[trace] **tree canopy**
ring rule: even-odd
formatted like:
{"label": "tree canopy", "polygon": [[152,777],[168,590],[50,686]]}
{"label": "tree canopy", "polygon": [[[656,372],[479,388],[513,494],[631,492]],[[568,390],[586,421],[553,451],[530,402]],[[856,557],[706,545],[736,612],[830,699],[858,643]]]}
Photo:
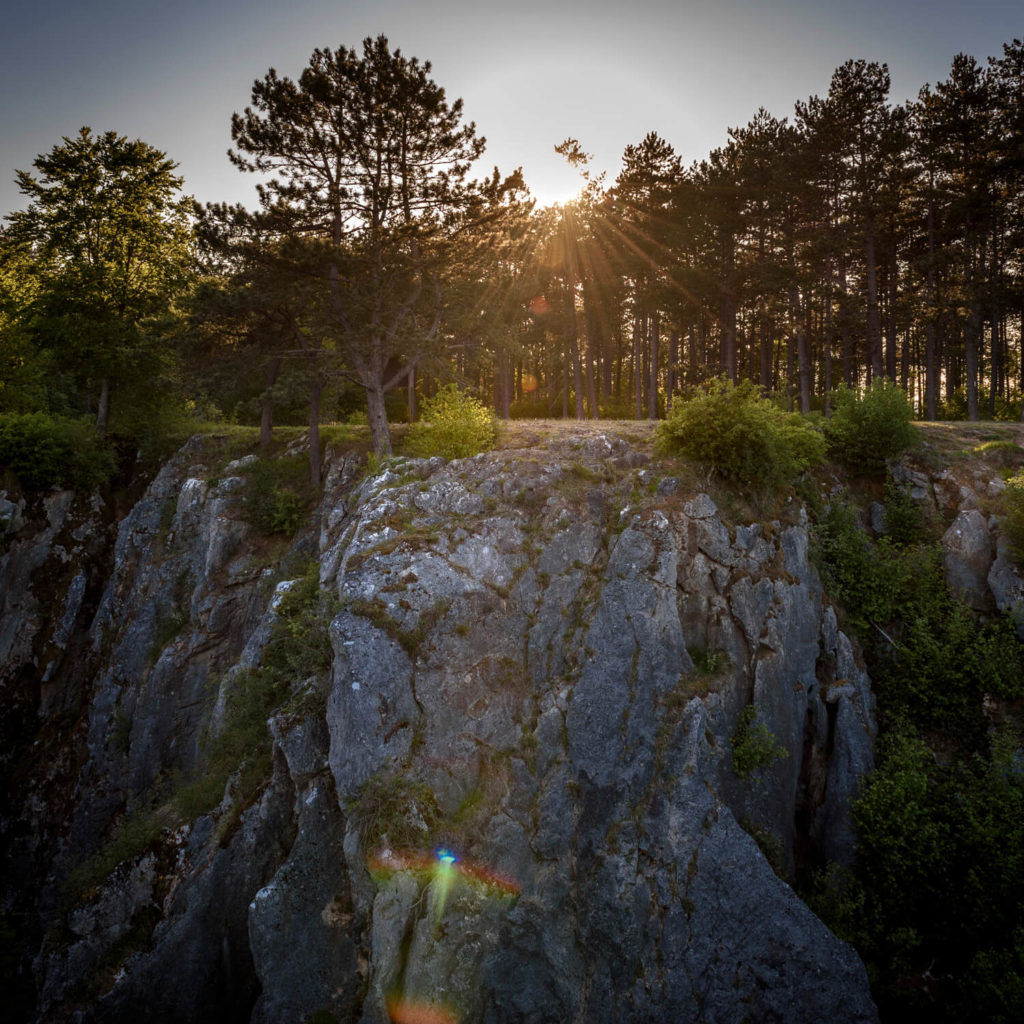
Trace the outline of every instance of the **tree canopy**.
{"label": "tree canopy", "polygon": [[179,195],[182,179],[174,174],[175,164],[147,143],[106,132],[97,136],[84,126],[75,138],[67,138],[33,162],[36,174],[18,170],[16,183],[29,201],[27,208],[10,215],[3,237],[4,267],[20,267],[23,277],[33,282],[18,309],[20,324],[38,351],[49,354],[54,368],[69,375],[78,389],[94,391],[97,426],[102,435],[107,429],[111,392],[129,383],[152,382],[160,357],[158,324],[184,290],[191,266],[190,202]]}
{"label": "tree canopy", "polygon": [[463,123],[461,99],[449,104],[443,89],[430,78],[431,66],[391,49],[385,36],[364,40],[361,54],[346,48],[316,50],[297,82],[272,70],[252,87],[252,105],[232,118],[233,161],[241,170],[269,175],[259,186],[260,208],[255,219],[287,236],[291,243],[291,272],[298,277],[316,277],[322,289],[311,317],[304,318],[299,339],[314,365],[311,381],[315,406],[321,375],[327,366],[352,377],[365,389],[375,450],[391,451],[384,394],[408,377],[437,340],[442,304],[442,281],[461,235],[484,219],[517,183],[493,177],[480,183],[468,177],[485,144],[472,123]]}

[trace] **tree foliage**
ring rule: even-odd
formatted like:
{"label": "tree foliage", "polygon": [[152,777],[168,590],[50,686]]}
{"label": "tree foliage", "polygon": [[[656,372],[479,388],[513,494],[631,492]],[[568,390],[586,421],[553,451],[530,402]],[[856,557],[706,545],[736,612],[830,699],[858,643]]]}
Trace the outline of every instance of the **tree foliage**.
{"label": "tree foliage", "polygon": [[[84,127],[75,138],[68,138],[34,161],[35,174],[18,170],[17,183],[29,206],[11,215],[4,236],[4,266],[18,262],[24,278],[31,280],[15,315],[22,333],[13,337],[22,344],[27,336],[37,350],[48,353],[54,368],[73,379],[75,392],[92,395],[100,435],[107,430],[111,392],[135,386],[138,392],[160,378],[170,357],[163,325],[186,285],[191,264],[189,204],[178,195],[183,180],[173,173],[175,165],[162,153],[140,140],[131,141],[111,131],[96,135]],[[78,393],[66,396],[73,405],[82,404]]]}
{"label": "tree foliage", "polygon": [[444,90],[430,78],[430,65],[391,49],[385,36],[364,40],[361,54],[346,48],[316,50],[297,82],[272,70],[252,87],[252,105],[232,119],[233,160],[240,169],[270,176],[259,186],[261,223],[280,230],[290,240],[293,274],[317,277],[322,290],[314,310],[315,326],[305,323],[300,331],[319,355],[321,328],[340,364],[366,391],[370,424],[377,452],[391,450],[383,394],[406,378],[437,339],[445,261],[468,226],[485,219],[518,180],[502,183],[497,174],[480,184],[467,176],[485,147],[473,124],[462,123],[462,101],[448,102]]}

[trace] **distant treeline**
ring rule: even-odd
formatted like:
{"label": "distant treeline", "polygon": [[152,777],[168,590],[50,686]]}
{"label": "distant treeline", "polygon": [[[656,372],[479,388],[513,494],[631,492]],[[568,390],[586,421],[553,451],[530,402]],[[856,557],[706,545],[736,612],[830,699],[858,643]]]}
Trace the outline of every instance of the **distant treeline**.
{"label": "distant treeline", "polygon": [[922,417],[1021,417],[1024,275],[1024,44],[1017,39],[984,65],[960,53],[946,78],[903,106],[890,104],[887,66],[858,60],[837,68],[826,95],[799,102],[788,119],[761,110],[706,159],[688,167],[655,132],[627,147],[614,182],[593,173],[584,142],[568,139],[555,148],[582,173],[579,196],[565,205],[536,209],[519,174],[470,179],[484,144],[419,60],[404,57],[381,36],[356,49],[317,50],[296,82],[270,72],[252,86],[251,105],[232,118],[233,163],[263,180],[257,209],[216,205],[188,210],[165,154],[110,133],[66,139],[17,178],[28,207],[9,218],[0,236],[0,411],[93,415],[101,430],[138,431],[162,421],[161,402],[261,424],[267,436],[275,418],[331,419],[365,410],[378,451],[390,450],[389,418],[415,418],[417,401],[452,379],[492,404],[499,415],[658,417],[676,396],[712,378],[748,379],[796,410],[825,409],[836,386],[862,387],[884,376],[902,385]]}

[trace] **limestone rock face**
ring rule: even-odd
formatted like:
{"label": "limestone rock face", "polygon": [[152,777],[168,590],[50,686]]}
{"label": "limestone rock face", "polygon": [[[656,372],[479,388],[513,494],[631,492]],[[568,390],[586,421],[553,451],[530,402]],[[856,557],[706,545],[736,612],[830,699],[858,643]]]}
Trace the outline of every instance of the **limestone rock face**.
{"label": "limestone rock face", "polygon": [[[945,527],[941,540],[948,583],[974,610],[983,613],[1010,613],[1016,618],[1018,634],[1024,639],[1024,578],[1020,568],[1010,556],[1009,545],[1001,530],[1000,498],[1007,487],[997,467],[979,467],[970,472],[960,471],[958,476],[948,468],[927,471],[912,465],[906,460],[892,467],[892,477],[929,517],[933,517]],[[883,532],[875,522],[872,512],[872,525],[876,533]]]}
{"label": "limestone rock face", "polygon": [[[618,438],[590,436],[462,460],[397,460],[363,480],[353,458],[329,452],[317,525],[295,543],[319,561],[321,587],[332,596],[329,672],[301,679],[268,723],[275,753],[267,783],[248,806],[238,805],[231,782],[216,812],[165,826],[159,841],[125,860],[67,914],[54,887],[30,907],[51,939],[35,957],[38,1020],[136,1021],[159,990],[164,1021],[386,1021],[418,1007],[459,1022],[730,1020],[875,1021],[863,965],[808,910],[786,882],[811,860],[851,860],[850,800],[872,761],[874,721],[870,684],[809,563],[806,520],[728,525],[709,496],[658,480],[643,455]],[[101,593],[84,567],[70,571],[51,646],[69,657],[87,611],[90,660],[79,676],[84,712],[65,737],[67,802],[56,825],[42,825],[45,786],[19,808],[20,828],[33,836],[25,877],[65,871],[105,845],[125,807],[139,806],[170,771],[194,772],[242,669],[259,664],[285,583],[261,587],[255,539],[237,512],[246,464],[213,473],[199,441],[167,464],[119,527]],[[741,779],[732,764],[738,722],[749,704],[779,750]],[[23,614],[4,648],[11,665],[41,643]],[[18,607],[32,605],[26,582]]]}
{"label": "limestone rock face", "polygon": [[986,610],[992,601],[987,581],[996,553],[994,542],[983,514],[976,509],[960,511],[942,538],[945,554],[947,578],[954,589],[958,591],[970,605],[978,610]]}

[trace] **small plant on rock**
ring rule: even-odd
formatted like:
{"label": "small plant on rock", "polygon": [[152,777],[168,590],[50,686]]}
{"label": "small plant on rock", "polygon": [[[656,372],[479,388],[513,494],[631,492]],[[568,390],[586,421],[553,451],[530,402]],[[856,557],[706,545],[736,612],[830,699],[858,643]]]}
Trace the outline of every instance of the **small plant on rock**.
{"label": "small plant on rock", "polygon": [[744,779],[755,773],[760,774],[777,761],[788,757],[788,750],[776,741],[775,737],[764,723],[756,720],[757,712],[756,707],[752,704],[744,707],[730,740],[733,756],[733,770],[739,779]]}

